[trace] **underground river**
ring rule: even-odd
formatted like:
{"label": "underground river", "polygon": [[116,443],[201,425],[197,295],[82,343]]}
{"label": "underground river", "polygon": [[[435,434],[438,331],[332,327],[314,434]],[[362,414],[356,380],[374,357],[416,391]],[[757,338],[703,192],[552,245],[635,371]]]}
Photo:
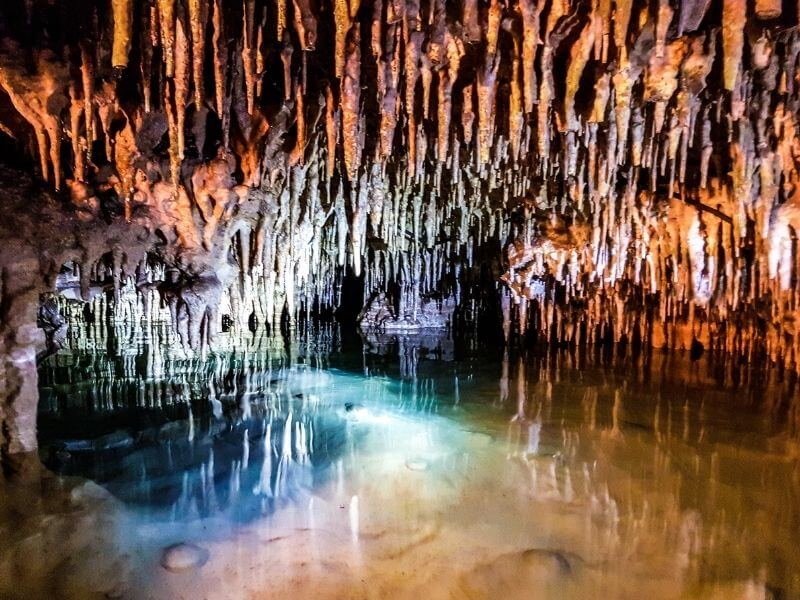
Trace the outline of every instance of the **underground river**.
{"label": "underground river", "polygon": [[0,530],[0,596],[157,598],[304,597],[329,598],[581,598],[596,594],[618,597],[785,598],[800,594],[800,555],[793,532],[800,530],[798,417],[793,377],[721,362],[707,354],[694,361],[684,354],[614,355],[573,352],[529,353],[486,360],[483,343],[421,335],[359,337],[324,328],[285,344],[280,338],[250,337],[204,357],[187,358],[169,334],[84,336],[40,366],[39,455],[47,470],[28,496],[17,486],[6,492]]}

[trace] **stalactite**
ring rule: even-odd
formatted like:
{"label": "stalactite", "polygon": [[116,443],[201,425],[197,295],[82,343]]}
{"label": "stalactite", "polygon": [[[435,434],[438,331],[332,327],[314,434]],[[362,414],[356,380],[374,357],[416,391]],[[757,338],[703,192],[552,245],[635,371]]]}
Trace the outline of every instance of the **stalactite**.
{"label": "stalactite", "polygon": [[287,26],[287,0],[277,0],[276,5],[276,39],[282,40]]}
{"label": "stalactite", "polygon": [[[255,108],[256,78],[256,69],[255,0],[243,0],[242,49],[242,59],[244,78],[246,90],[246,101],[248,114],[253,115]],[[290,89],[289,85],[286,90]]]}
{"label": "stalactite", "polygon": [[487,13],[487,22],[485,30],[486,44],[486,56],[492,58],[497,54],[502,12],[502,8],[498,0],[491,0]]}
{"label": "stalactite", "polygon": [[687,0],[681,3],[679,22],[678,35],[683,35],[683,33],[695,31],[700,25],[711,3],[711,0]]}
{"label": "stalactite", "polygon": [[[140,68],[143,107],[145,113],[150,113],[152,109],[152,83],[153,49],[157,42],[150,33],[150,28],[155,28],[157,25],[156,8],[152,5],[149,12],[144,10],[142,18],[142,30],[140,38],[140,49],[141,53]],[[88,135],[88,125],[87,127],[87,137]]]}
{"label": "stalactite", "polygon": [[204,61],[207,15],[207,0],[189,0],[188,4],[192,46],[192,80],[194,95],[194,101],[196,110],[200,110],[203,106],[205,97],[204,90]]}
{"label": "stalactite", "polygon": [[[263,94],[264,77],[266,68],[265,61],[264,37],[266,16],[266,10],[263,11],[261,23],[257,26],[256,47],[256,96],[260,98]],[[305,79],[305,68],[303,75]]]}
{"label": "stalactite", "polygon": [[379,94],[382,108],[380,130],[380,156],[385,158],[391,155],[394,144],[394,139],[399,113],[400,100],[399,91],[401,64],[400,44],[401,40],[401,30],[399,26],[394,25],[389,29],[394,33],[387,36],[387,40],[390,45],[388,63],[379,58],[378,68],[383,77],[383,88]]}
{"label": "stalactite", "polygon": [[175,0],[157,0],[159,19],[159,26],[161,34],[162,55],[166,66],[166,77],[173,77],[174,73],[174,58],[175,30]]}
{"label": "stalactite", "polygon": [[461,0],[461,21],[464,26],[466,41],[473,43],[481,41],[482,37],[482,32],[479,20],[479,9],[477,0]]}
{"label": "stalactite", "polygon": [[733,90],[737,84],[744,46],[744,32],[746,20],[747,4],[737,0],[723,0],[722,31],[723,69],[724,85],[727,90]]}
{"label": "stalactite", "polygon": [[521,143],[522,129],[524,124],[522,88],[519,79],[521,66],[520,59],[520,40],[515,36],[511,70],[509,109],[508,108],[509,118],[508,127],[512,157],[514,161],[518,160]]}
{"label": "stalactite", "polygon": [[281,60],[283,64],[284,80],[284,99],[287,103],[291,100],[293,91],[292,86],[292,74],[291,70],[292,62],[292,58],[294,50],[288,37],[286,35],[281,52]]}
{"label": "stalactite", "polygon": [[116,68],[125,68],[128,64],[128,55],[131,43],[133,22],[133,0],[112,0],[113,35],[112,66]]}
{"label": "stalactite", "polygon": [[530,113],[537,98],[537,86],[536,71],[533,67],[538,46],[541,42],[539,37],[540,29],[540,14],[545,4],[544,0],[540,0],[536,3],[532,0],[521,0],[519,5],[522,16],[523,37],[522,44],[522,69],[525,113]]}
{"label": "stalactite", "polygon": [[570,58],[566,81],[566,88],[564,104],[564,113],[566,117],[565,129],[569,131],[577,131],[580,127],[574,109],[575,95],[577,91],[584,68],[589,59],[594,42],[594,29],[590,21],[584,28],[570,51]]}
{"label": "stalactite", "polygon": [[310,4],[310,0],[293,0],[294,25],[296,34],[300,40],[302,50],[306,51],[310,51],[315,49],[317,37],[317,21]]}
{"label": "stalactite", "polygon": [[[138,153],[136,147],[135,137],[132,129],[129,123],[126,124],[117,135],[113,150],[114,150],[114,161],[119,178],[119,182],[117,189],[119,196],[127,201],[130,198],[134,183],[135,168],[134,163]],[[127,218],[131,217],[128,213]],[[127,211],[129,214],[129,207]]]}
{"label": "stalactite", "polygon": [[404,27],[405,49],[405,111],[408,124],[407,129],[407,138],[409,157],[409,172],[414,177],[417,161],[417,142],[416,87],[419,74],[419,63],[424,34],[419,31],[408,31],[408,26],[405,22]]}
{"label": "stalactite", "polygon": [[342,126],[342,139],[346,172],[350,178],[354,177],[358,169],[360,160],[360,139],[359,126],[360,104],[360,37],[359,28],[356,24],[347,35],[346,58],[341,90]]}
{"label": "stalactite", "polygon": [[164,99],[167,121],[169,145],[170,169],[170,179],[177,188],[180,182],[181,160],[179,150],[179,144],[177,118],[171,91],[170,86],[166,86]]}
{"label": "stalactite", "polygon": [[58,191],[61,187],[61,130],[60,115],[69,103],[65,90],[67,79],[64,67],[59,63],[51,52],[40,52],[36,58],[38,71],[30,81],[23,74],[24,66],[20,66],[13,55],[20,50],[14,43],[3,46],[0,58],[0,86],[5,92],[14,108],[19,114],[33,129],[37,146],[42,176],[46,181],[51,181]]}
{"label": "stalactite", "polygon": [[450,153],[450,129],[452,106],[452,89],[458,75],[461,60],[465,53],[463,46],[459,40],[448,32],[446,37],[447,59],[446,65],[439,70],[439,80],[438,91],[439,95],[438,106],[438,158],[439,162],[445,162]]}
{"label": "stalactite", "polygon": [[335,73],[337,78],[342,79],[345,74],[345,65],[347,56],[346,51],[346,46],[347,38],[351,28],[352,23],[350,17],[350,12],[348,0],[334,0],[335,52],[334,56],[335,64]]}
{"label": "stalactite", "polygon": [[430,96],[433,77],[433,72],[431,66],[431,58],[426,54],[421,54],[419,64],[420,79],[422,90],[422,119],[426,121],[429,117],[430,107]]}
{"label": "stalactite", "polygon": [[462,126],[463,130],[464,141],[467,146],[471,143],[473,134],[473,124],[475,119],[475,115],[473,109],[473,90],[472,85],[466,85],[463,90]]}
{"label": "stalactite", "polygon": [[295,94],[297,104],[296,109],[296,113],[297,119],[296,123],[297,131],[297,138],[295,146],[290,159],[290,164],[304,164],[304,156],[306,145],[306,135],[305,112],[303,101],[304,93],[303,89],[300,84],[297,84]]}
{"label": "stalactite", "polygon": [[177,148],[176,161],[183,162],[185,150],[185,123],[186,107],[189,91],[190,60],[189,55],[189,43],[185,33],[183,20],[179,17],[176,22],[175,50],[174,95],[175,119],[174,125]]}
{"label": "stalactite", "polygon": [[479,72],[477,86],[478,108],[478,154],[479,164],[483,166],[489,164],[495,131],[494,126],[496,105],[495,101],[497,89],[497,77],[500,61],[499,55],[487,56],[487,61]]}
{"label": "stalactite", "polygon": [[537,122],[538,140],[537,144],[538,154],[543,162],[543,169],[547,171],[550,155],[550,114],[551,106],[555,93],[552,70],[553,66],[553,52],[560,42],[561,32],[554,31],[556,24],[564,14],[567,7],[561,1],[555,0],[552,5],[545,28],[544,45],[541,60],[541,81],[539,95],[539,104],[537,114]]}
{"label": "stalactite", "polygon": [[80,48],[81,54],[81,71],[84,111],[84,120],[86,132],[87,142],[90,146],[95,139],[94,134],[93,99],[94,95],[94,69],[91,56],[85,44],[81,44]]}
{"label": "stalactite", "polygon": [[327,175],[330,180],[335,174],[336,157],[336,149],[338,145],[339,119],[339,112],[337,109],[332,89],[329,85],[326,89],[326,121],[327,159]]}
{"label": "stalactite", "polygon": [[81,135],[81,119],[84,113],[83,102],[79,99],[75,83],[70,84],[69,92],[70,98],[70,136],[72,144],[73,159],[74,163],[73,172],[73,176],[76,181],[81,182],[85,181],[86,170],[85,163],[85,154],[84,149],[85,139]]}
{"label": "stalactite", "polygon": [[227,53],[222,6],[222,0],[211,0],[213,3],[213,35],[212,39],[214,60],[213,61],[213,66],[215,85],[215,101],[217,114],[221,116],[225,113],[226,83],[227,67]]}

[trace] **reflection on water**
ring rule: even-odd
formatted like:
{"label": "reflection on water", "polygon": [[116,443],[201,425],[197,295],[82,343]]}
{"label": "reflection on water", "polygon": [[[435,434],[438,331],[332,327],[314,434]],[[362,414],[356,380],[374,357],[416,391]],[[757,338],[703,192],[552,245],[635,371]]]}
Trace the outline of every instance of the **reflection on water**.
{"label": "reflection on water", "polygon": [[[107,535],[126,566],[106,589],[124,597],[419,597],[434,598],[631,597],[779,598],[800,596],[800,468],[799,422],[793,379],[738,366],[660,356],[615,359],[569,354],[491,359],[495,349],[465,347],[434,338],[373,339],[344,345],[332,330],[286,345],[275,339],[254,339],[201,359],[188,359],[163,340],[139,339],[112,350],[84,348],[53,357],[41,370],[40,439],[44,463],[59,473],[91,478],[118,499]],[[160,549],[178,542],[193,542],[211,551],[208,563],[186,575],[165,572],[158,564]],[[81,561],[101,563],[110,557],[96,555],[90,546]]]}

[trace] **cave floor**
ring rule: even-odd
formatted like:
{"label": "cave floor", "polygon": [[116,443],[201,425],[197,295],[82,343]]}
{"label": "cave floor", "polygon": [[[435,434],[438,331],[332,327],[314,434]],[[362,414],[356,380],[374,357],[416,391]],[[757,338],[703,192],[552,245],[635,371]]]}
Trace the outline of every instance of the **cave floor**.
{"label": "cave floor", "polygon": [[685,356],[654,356],[648,364],[628,358],[608,362],[566,355],[499,360],[485,357],[489,352],[433,352],[407,341],[392,345],[311,351],[284,348],[219,355],[202,364],[167,360],[155,372],[141,367],[141,356],[121,361],[86,350],[57,355],[42,367],[39,430],[42,470],[23,481],[4,482],[0,517],[0,598],[557,598],[796,597],[800,592],[800,502],[800,449],[791,384],[773,374],[736,385],[704,358],[692,364]]}

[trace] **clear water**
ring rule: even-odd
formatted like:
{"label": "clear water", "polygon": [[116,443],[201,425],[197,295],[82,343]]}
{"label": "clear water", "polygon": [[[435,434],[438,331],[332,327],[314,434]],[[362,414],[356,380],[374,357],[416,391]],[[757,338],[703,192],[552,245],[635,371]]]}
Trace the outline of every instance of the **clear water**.
{"label": "clear water", "polygon": [[[495,347],[474,341],[468,346],[433,338],[346,340],[329,331],[286,346],[279,340],[250,340],[245,350],[215,353],[202,360],[186,360],[163,339],[79,347],[51,359],[41,370],[40,438],[42,461],[59,476],[54,485],[68,499],[59,510],[44,506],[0,556],[0,583],[15,573],[18,591],[73,597],[206,598],[582,598],[600,594],[615,598],[787,598],[800,596],[800,450],[794,380],[778,373],[675,356],[619,357],[556,355],[505,358]],[[197,544],[210,553],[206,564],[174,574],[161,566],[163,548],[181,542]],[[34,554],[46,546],[47,559]]]}

